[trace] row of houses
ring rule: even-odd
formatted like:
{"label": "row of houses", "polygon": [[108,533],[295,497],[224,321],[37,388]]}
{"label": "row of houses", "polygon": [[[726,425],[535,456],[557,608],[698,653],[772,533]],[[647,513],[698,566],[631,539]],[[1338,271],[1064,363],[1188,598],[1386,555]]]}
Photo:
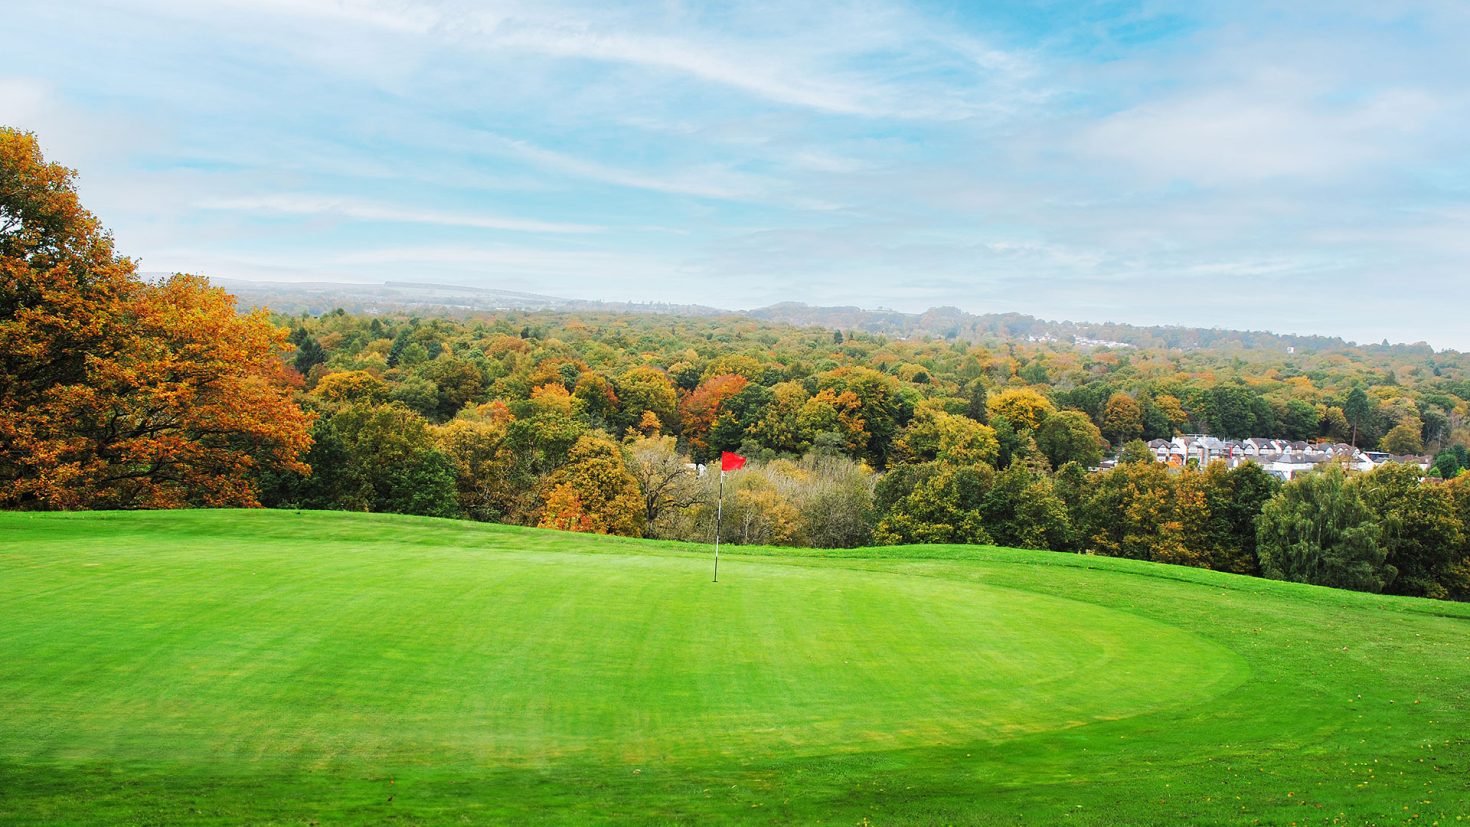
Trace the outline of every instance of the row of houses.
{"label": "row of houses", "polygon": [[1155,439],[1147,444],[1157,461],[1181,468],[1194,459],[1202,468],[1218,460],[1230,468],[1252,461],[1283,480],[1290,480],[1330,462],[1341,462],[1348,470],[1369,471],[1383,464],[1393,462],[1413,464],[1428,472],[1433,459],[1426,456],[1398,456],[1380,452],[1366,452],[1345,443],[1315,443],[1257,438],[1241,440],[1225,440],[1202,434],[1175,436],[1172,440]]}

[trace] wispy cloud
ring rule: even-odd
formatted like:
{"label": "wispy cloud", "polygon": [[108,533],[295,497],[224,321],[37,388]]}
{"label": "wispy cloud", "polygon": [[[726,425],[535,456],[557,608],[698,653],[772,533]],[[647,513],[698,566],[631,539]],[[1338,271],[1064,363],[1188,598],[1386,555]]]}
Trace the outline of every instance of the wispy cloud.
{"label": "wispy cloud", "polygon": [[536,233],[596,233],[606,228],[595,225],[542,221],[487,215],[404,208],[369,202],[315,195],[277,194],[273,195],[201,200],[195,205],[202,209],[292,215],[326,215],[371,222],[424,224]]}
{"label": "wispy cloud", "polygon": [[669,174],[653,174],[635,171],[549,149],[524,140],[513,139],[489,133],[478,135],[483,149],[516,157],[546,170],[608,184],[671,194],[735,200],[757,199],[770,183],[757,177],[732,171],[722,165],[712,164],[703,168]]}
{"label": "wispy cloud", "polygon": [[1266,179],[1335,176],[1354,173],[1374,163],[1399,159],[1444,105],[1430,94],[1415,89],[1389,89],[1347,102],[1312,96],[1307,89],[1293,88],[1292,78],[1276,77],[1237,87],[1204,91],[1157,101],[1151,101],[1104,118],[1083,131],[1078,139],[1082,152],[1101,161],[1126,163],[1132,171],[1151,178],[1179,179],[1209,185],[1229,185]]}
{"label": "wispy cloud", "polygon": [[[817,0],[812,3],[547,0],[226,0],[211,4],[171,0],[12,0],[0,38],[8,69],[0,84],[0,120],[38,131],[49,154],[79,168],[82,195],[143,265],[258,277],[439,279],[606,298],[635,296],[742,306],[782,298],[923,309],[925,303],[1148,323],[1228,324],[1470,346],[1454,315],[1413,313],[1416,295],[1450,307],[1470,302],[1466,216],[1470,214],[1470,89],[1470,12],[1455,2],[1301,4],[1259,0],[1224,3],[919,4],[908,0]],[[1265,302],[1181,301],[1179,296],[1230,296],[1245,290]],[[1377,299],[1391,275],[1394,299]]]}
{"label": "wispy cloud", "polygon": [[872,92],[858,85],[818,76],[805,76],[773,59],[759,60],[752,54],[736,55],[725,53],[717,47],[672,37],[634,36],[593,31],[586,27],[532,28],[504,20],[487,32],[489,48],[522,50],[550,56],[634,64],[687,74],[702,80],[745,92],[771,101],[836,113],[873,116],[895,114],[873,100]]}

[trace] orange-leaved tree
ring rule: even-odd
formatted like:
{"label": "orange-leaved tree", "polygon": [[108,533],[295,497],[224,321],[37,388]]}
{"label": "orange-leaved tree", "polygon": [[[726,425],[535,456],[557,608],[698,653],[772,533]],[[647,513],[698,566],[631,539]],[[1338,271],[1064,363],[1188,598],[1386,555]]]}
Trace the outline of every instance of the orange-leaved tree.
{"label": "orange-leaved tree", "polygon": [[115,253],[111,238],[77,199],[71,170],[45,161],[33,134],[0,127],[0,506],[38,509],[168,507],[186,505],[255,505],[254,469],[261,467],[307,470],[298,458],[309,445],[309,419],[293,401],[293,375],[283,364],[287,331],[271,324],[263,313],[238,316],[232,298],[200,277],[179,275],[155,284],[139,279],[134,262]]}
{"label": "orange-leaved tree", "polygon": [[702,458],[709,455],[710,447],[708,443],[709,433],[720,414],[722,405],[743,390],[749,383],[745,377],[734,374],[719,374],[707,379],[681,401],[679,408],[683,427],[682,433],[698,457]]}
{"label": "orange-leaved tree", "polygon": [[645,518],[644,503],[637,481],[626,467],[618,444],[603,435],[588,434],[579,438],[568,453],[567,463],[547,477],[539,526],[570,531],[638,536],[642,533]]}

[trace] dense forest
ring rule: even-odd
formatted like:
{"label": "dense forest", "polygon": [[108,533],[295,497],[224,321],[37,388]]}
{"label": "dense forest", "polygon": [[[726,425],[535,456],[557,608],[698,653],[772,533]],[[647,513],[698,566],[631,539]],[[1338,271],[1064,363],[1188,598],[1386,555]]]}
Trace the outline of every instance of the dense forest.
{"label": "dense forest", "polygon": [[[359,314],[237,315],[230,296],[193,275],[146,282],[77,201],[69,170],[45,162],[32,135],[0,129],[0,506],[28,509],[253,505],[414,513],[594,532],[706,541],[711,535],[715,475],[699,467],[727,450],[752,458],[726,485],[724,536],[733,542],[827,547],[909,543],[984,543],[1121,556],[1369,590],[1470,599],[1470,462],[1470,358],[1418,347],[1349,347],[1328,339],[1294,354],[1284,348],[1150,344],[1098,348],[1060,338],[971,329],[966,336],[905,336],[730,316],[605,313],[470,313],[451,318]],[[1362,475],[1332,468],[1283,485],[1256,465],[1169,468],[1154,462],[1142,441],[1180,433],[1346,442],[1395,454],[1434,455],[1429,481],[1415,464],[1392,464]],[[1090,471],[1115,452],[1117,467]]]}

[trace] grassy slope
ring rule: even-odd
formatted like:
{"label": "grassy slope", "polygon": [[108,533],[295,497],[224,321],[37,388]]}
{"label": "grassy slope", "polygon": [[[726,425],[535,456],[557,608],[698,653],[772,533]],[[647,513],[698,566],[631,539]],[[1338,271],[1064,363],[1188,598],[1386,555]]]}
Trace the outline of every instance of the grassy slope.
{"label": "grassy slope", "polygon": [[253,511],[0,516],[0,821],[343,821],[541,820],[914,822],[1245,823],[1470,822],[1470,606],[1348,593],[1125,561],[995,549],[924,547],[803,554],[753,549],[726,559],[721,584],[708,583],[708,556],[686,546],[397,517]]}

